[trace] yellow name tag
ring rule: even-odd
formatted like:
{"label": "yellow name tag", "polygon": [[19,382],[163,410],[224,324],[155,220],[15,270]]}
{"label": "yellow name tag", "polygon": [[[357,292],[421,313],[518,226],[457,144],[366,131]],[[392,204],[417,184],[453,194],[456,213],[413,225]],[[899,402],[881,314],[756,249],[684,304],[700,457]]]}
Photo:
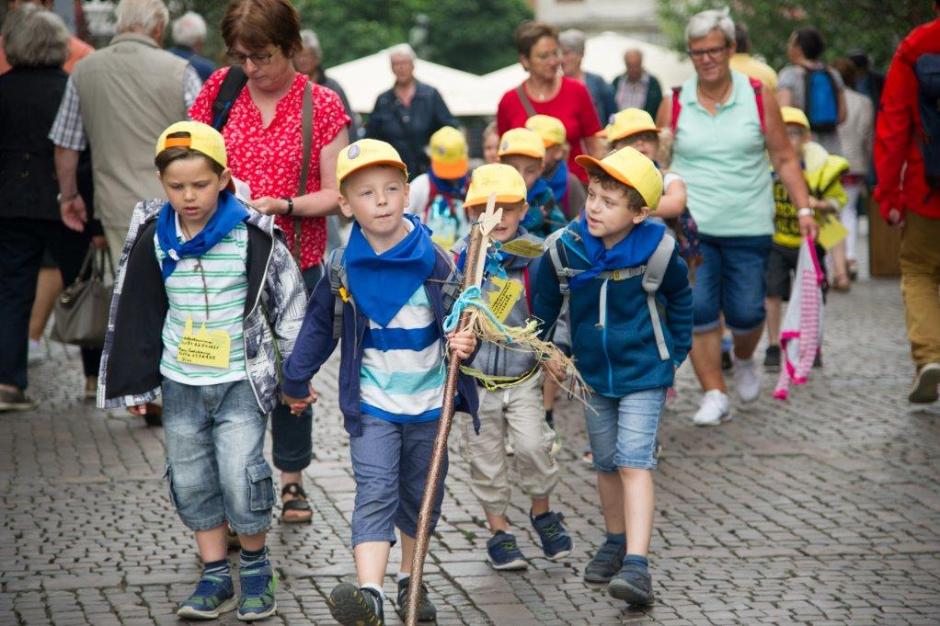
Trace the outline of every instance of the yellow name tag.
{"label": "yellow name tag", "polygon": [[231,343],[230,335],[224,330],[208,331],[204,322],[194,335],[192,318],[187,318],[184,328],[184,334],[179,343],[177,357],[178,362],[183,363],[223,369],[229,368]]}
{"label": "yellow name tag", "polygon": [[489,299],[490,309],[499,320],[504,323],[510,312],[522,295],[524,289],[522,284],[516,280],[493,278],[492,282],[499,290],[489,293]]}
{"label": "yellow name tag", "polygon": [[542,256],[544,249],[542,244],[523,238],[518,238],[501,245],[501,250],[514,255],[527,258],[537,258]]}
{"label": "yellow name tag", "polygon": [[817,241],[824,249],[828,251],[848,236],[848,232],[845,226],[834,216],[827,216],[820,226],[819,233]]}

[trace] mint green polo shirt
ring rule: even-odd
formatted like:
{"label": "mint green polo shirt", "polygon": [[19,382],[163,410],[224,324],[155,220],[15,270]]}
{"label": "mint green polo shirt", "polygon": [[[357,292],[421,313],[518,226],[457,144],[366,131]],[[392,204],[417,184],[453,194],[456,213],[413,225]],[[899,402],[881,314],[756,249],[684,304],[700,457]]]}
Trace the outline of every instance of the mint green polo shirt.
{"label": "mint green polo shirt", "polygon": [[688,206],[701,234],[724,237],[773,235],[774,206],[771,172],[754,92],[747,76],[732,70],[733,90],[728,102],[718,106],[715,116],[706,110],[697,100],[697,76],[684,83],[680,94],[681,106],[671,169],[682,176],[687,186]]}

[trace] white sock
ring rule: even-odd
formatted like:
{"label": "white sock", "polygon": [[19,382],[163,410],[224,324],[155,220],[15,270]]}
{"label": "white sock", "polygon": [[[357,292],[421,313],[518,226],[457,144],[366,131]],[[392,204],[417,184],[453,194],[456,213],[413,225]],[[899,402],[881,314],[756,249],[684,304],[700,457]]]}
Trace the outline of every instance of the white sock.
{"label": "white sock", "polygon": [[360,588],[365,589],[369,589],[378,593],[384,601],[385,596],[384,592],[381,586],[371,583],[367,583],[360,586]]}
{"label": "white sock", "polygon": [[410,578],[410,572],[398,572],[397,575],[397,582],[400,582],[405,579]]}

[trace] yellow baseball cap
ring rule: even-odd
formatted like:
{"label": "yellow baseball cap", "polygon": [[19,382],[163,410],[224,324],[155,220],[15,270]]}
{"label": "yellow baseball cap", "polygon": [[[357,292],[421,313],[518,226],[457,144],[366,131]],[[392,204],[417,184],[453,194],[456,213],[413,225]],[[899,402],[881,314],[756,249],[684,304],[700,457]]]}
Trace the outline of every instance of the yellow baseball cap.
{"label": "yellow baseball cap", "polygon": [[533,131],[526,128],[517,128],[506,131],[501,137],[498,152],[498,157],[520,155],[543,160],[545,156],[545,147],[541,137]]}
{"label": "yellow baseball cap", "polygon": [[546,115],[538,114],[531,117],[526,121],[525,128],[533,131],[541,137],[546,148],[565,143],[567,137],[565,128],[563,124],[559,119]]}
{"label": "yellow baseball cap", "polygon": [[610,143],[642,132],[658,132],[658,128],[650,114],[644,110],[636,108],[629,108],[616,113],[608,126],[596,134],[606,138]]}
{"label": "yellow baseball cap", "polygon": [[[175,147],[186,148],[200,152],[223,167],[227,168],[227,155],[224,140],[221,134],[212,127],[203,123],[192,121],[180,121],[171,125],[162,132],[157,141],[155,155],[158,155],[166,149]],[[188,137],[167,137],[177,133],[188,133]]]}
{"label": "yellow baseball cap", "polygon": [[807,117],[802,110],[794,107],[786,106],[781,107],[781,113],[785,124],[796,124],[801,126],[808,130],[811,128]]}
{"label": "yellow baseball cap", "polygon": [[436,176],[443,179],[459,179],[466,175],[469,168],[469,162],[468,147],[464,135],[458,129],[448,126],[444,126],[431,135],[429,146],[431,169]]}
{"label": "yellow baseball cap", "polygon": [[637,190],[651,210],[655,210],[657,206],[663,191],[663,177],[653,162],[632,147],[625,147],[599,160],[587,155],[578,155],[575,160],[578,164],[587,169],[594,168],[599,168],[620,182]]}
{"label": "yellow baseball cap", "polygon": [[383,141],[372,139],[361,139],[349,145],[343,149],[338,157],[336,170],[338,185],[352,173],[369,166],[382,165],[394,166],[400,169],[407,175],[407,167],[394,147]]}
{"label": "yellow baseball cap", "polygon": [[469,207],[486,204],[491,193],[496,193],[496,202],[507,203],[512,203],[525,200],[527,196],[527,189],[523,178],[513,166],[499,163],[481,165],[473,171],[464,204],[465,207]]}

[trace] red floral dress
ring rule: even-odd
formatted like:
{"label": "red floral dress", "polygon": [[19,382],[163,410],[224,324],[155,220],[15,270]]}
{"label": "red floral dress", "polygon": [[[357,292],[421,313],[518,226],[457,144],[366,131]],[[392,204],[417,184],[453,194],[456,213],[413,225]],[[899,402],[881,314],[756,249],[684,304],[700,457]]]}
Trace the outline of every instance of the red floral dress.
{"label": "red floral dress", "polygon": [[[273,119],[267,127],[263,125],[261,113],[252,100],[248,88],[244,88],[232,105],[229,117],[222,133],[225,140],[229,166],[235,176],[249,185],[253,197],[297,197],[302,163],[303,142],[302,133],[302,105],[304,86],[308,78],[298,72],[288,93],[277,103]],[[320,190],[320,153],[350,121],[337,94],[328,88],[313,84],[314,119],[306,194]],[[300,269],[304,270],[321,262],[327,242],[326,220],[322,217],[302,218],[275,216],[276,223],[287,235],[288,243],[293,253],[295,225],[298,221],[301,226]],[[229,68],[220,68],[209,77],[189,111],[192,120],[212,124],[212,105]]]}

